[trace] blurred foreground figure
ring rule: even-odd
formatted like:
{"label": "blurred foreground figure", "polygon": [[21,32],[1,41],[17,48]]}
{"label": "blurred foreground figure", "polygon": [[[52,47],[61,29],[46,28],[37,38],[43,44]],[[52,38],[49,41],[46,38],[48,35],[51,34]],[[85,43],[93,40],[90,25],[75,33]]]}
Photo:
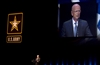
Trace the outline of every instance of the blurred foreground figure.
{"label": "blurred foreground figure", "polygon": [[35,60],[34,59],[32,60],[33,64],[37,65],[41,65],[38,63],[40,62],[40,58],[38,54]]}

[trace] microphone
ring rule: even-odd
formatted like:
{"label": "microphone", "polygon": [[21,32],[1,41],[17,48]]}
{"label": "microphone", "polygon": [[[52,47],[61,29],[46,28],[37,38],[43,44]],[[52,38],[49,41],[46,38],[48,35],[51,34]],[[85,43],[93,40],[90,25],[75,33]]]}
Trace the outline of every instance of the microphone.
{"label": "microphone", "polygon": [[76,24],[77,28],[76,35],[77,38],[78,36],[78,24]]}

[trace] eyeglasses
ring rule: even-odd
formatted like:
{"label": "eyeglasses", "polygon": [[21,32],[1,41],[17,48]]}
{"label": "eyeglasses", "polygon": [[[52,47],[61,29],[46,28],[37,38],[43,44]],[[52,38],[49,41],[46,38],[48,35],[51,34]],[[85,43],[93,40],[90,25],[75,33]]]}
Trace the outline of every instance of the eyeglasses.
{"label": "eyeglasses", "polygon": [[77,11],[72,11],[75,12],[81,12],[81,10],[75,10]]}

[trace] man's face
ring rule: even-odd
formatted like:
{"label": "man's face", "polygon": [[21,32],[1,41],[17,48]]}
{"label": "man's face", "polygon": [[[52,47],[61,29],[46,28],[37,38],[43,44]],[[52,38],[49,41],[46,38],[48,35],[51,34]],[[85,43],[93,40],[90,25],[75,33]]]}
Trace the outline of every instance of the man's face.
{"label": "man's face", "polygon": [[72,9],[71,13],[73,17],[73,18],[77,20],[80,16],[80,11],[81,13],[80,6],[78,5],[76,5],[72,7]]}
{"label": "man's face", "polygon": [[39,55],[37,55],[37,58],[39,58]]}

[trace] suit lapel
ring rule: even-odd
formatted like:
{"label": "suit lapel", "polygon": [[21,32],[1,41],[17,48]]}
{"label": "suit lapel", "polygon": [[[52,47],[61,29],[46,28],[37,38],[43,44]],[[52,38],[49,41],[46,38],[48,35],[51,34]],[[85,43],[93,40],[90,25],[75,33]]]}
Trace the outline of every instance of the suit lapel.
{"label": "suit lapel", "polygon": [[78,21],[78,26],[77,33],[78,31],[78,36],[80,36],[80,31],[81,27],[80,29],[81,25],[80,18]]}
{"label": "suit lapel", "polygon": [[73,28],[72,18],[70,22],[70,28],[69,26],[70,30],[69,28],[71,36],[74,37]]}

